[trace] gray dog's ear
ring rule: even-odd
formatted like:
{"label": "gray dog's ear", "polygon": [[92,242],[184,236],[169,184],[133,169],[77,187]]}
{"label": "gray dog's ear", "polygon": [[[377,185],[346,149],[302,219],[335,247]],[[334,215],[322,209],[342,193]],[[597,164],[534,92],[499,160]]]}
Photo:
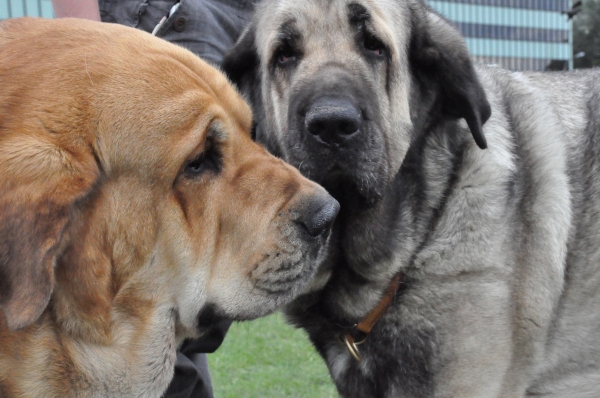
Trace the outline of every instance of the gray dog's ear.
{"label": "gray dog's ear", "polygon": [[253,111],[254,124],[252,134],[252,138],[260,141],[264,144],[268,146],[272,153],[277,153],[275,146],[269,146],[267,142],[269,137],[264,136],[263,131],[265,115],[261,92],[260,67],[260,62],[255,43],[255,23],[251,22],[241,35],[233,48],[228,51],[221,65],[221,69],[242,94],[252,107]]}
{"label": "gray dog's ear", "polygon": [[225,56],[221,64],[221,69],[231,81],[234,84],[245,94],[251,86],[255,86],[255,80],[259,75],[258,71],[259,61],[255,43],[255,24],[251,23],[243,32],[233,48],[231,48]]}
{"label": "gray dog's ear", "polygon": [[434,85],[439,94],[438,103],[444,113],[450,117],[465,118],[475,141],[480,148],[485,149],[487,144],[482,127],[491,115],[491,108],[486,98],[485,93],[474,70],[466,44],[458,31],[447,22],[431,10],[426,10],[422,18],[416,18],[410,52],[412,69],[419,81],[429,87]]}

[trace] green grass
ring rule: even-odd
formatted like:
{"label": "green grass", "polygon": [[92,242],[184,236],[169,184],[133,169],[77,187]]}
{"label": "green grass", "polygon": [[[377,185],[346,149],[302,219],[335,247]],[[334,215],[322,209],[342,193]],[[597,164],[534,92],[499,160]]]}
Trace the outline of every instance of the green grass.
{"label": "green grass", "polygon": [[224,342],[217,352],[208,356],[215,398],[281,398],[285,397],[302,398],[334,398],[338,397],[324,362],[312,346],[304,332],[286,325],[280,313],[254,321],[234,324],[230,329]]}

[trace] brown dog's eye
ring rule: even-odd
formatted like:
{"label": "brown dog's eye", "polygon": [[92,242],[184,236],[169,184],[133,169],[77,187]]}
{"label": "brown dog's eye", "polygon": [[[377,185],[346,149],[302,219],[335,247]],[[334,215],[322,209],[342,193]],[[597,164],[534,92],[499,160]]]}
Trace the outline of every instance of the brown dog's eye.
{"label": "brown dog's eye", "polygon": [[188,178],[192,178],[200,176],[208,172],[211,172],[216,174],[220,171],[222,164],[222,160],[220,155],[218,151],[211,147],[191,161],[185,166],[184,173]]}

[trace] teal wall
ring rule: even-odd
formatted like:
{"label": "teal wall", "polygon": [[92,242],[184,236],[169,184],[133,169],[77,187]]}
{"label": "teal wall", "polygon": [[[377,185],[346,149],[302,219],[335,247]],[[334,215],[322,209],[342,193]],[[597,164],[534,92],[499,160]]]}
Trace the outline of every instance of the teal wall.
{"label": "teal wall", "polygon": [[526,41],[500,40],[472,38],[465,38],[472,55],[526,58],[569,60],[571,53],[571,47],[570,43],[545,43]]}
{"label": "teal wall", "polygon": [[456,22],[467,22],[483,24],[505,25],[523,27],[555,29],[568,29],[568,24],[566,16],[556,11],[534,10],[528,9],[468,4],[440,0],[438,1],[429,1],[428,4],[447,18]]}
{"label": "teal wall", "polygon": [[51,2],[50,0],[0,0],[0,20],[3,19],[27,16],[42,17],[51,18],[54,16]]}
{"label": "teal wall", "polygon": [[543,70],[553,61],[572,68],[572,24],[562,12],[571,7],[571,0],[431,0],[427,3],[435,10],[455,24],[465,38],[470,51],[475,59],[487,63],[495,63],[512,70],[522,70],[526,69]]}
{"label": "teal wall", "polygon": [[[564,61],[572,68],[572,25],[561,12],[570,7],[571,0],[431,0],[427,3],[437,11],[455,24],[465,37],[469,49],[476,60],[488,63],[497,63],[504,67],[515,70],[531,69],[540,70],[545,69],[552,60]],[[51,0],[0,0],[0,19],[25,16],[53,17]]]}

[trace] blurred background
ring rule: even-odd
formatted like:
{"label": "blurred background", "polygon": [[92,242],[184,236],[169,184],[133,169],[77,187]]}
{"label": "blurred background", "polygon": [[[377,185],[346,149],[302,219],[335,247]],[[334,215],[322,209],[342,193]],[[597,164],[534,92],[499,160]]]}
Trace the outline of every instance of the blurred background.
{"label": "blurred background", "polygon": [[[499,65],[510,70],[563,70],[600,66],[600,0],[429,0],[429,5],[455,24],[465,38],[468,46],[475,60]],[[0,20],[13,17],[29,16],[54,17],[50,0],[0,0]]]}
{"label": "blurred background", "polygon": [[[429,0],[429,5],[455,24],[465,38],[471,53],[476,61],[494,64],[512,70],[564,70],[600,66],[600,0]],[[325,398],[337,396],[324,363],[309,342],[303,331],[294,329],[285,323],[281,314],[277,314],[251,322],[233,324],[223,344],[216,353],[208,355],[216,397],[246,398],[263,397]],[[50,0],[0,0],[0,20],[25,16],[53,18],[53,10]]]}

